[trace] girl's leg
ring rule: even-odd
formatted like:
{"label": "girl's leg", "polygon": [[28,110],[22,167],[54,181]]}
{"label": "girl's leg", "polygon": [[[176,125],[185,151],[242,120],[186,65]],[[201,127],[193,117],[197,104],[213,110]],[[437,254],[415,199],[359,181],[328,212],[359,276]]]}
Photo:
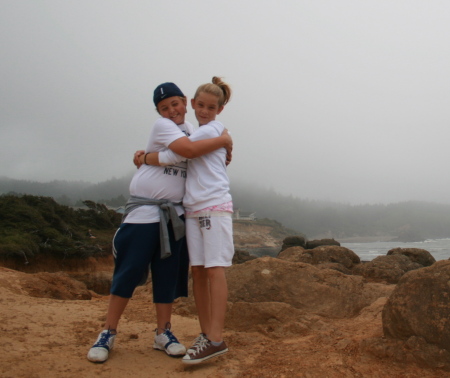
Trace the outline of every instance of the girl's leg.
{"label": "girl's leg", "polygon": [[227,299],[228,293],[227,284],[224,267],[212,267],[206,269],[209,282],[211,321],[209,332],[207,333],[209,340],[216,342],[220,342],[223,340],[222,333],[224,327],[225,317],[227,306]]}
{"label": "girl's leg", "polygon": [[193,266],[191,267],[193,282],[193,291],[195,302],[199,317],[201,332],[207,335],[209,334],[211,326],[211,304],[209,287],[207,271],[203,266]]}

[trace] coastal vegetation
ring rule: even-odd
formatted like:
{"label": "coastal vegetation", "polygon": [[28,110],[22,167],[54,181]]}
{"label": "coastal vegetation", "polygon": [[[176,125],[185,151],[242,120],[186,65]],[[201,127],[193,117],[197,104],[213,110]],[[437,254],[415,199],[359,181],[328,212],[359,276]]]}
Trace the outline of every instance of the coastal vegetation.
{"label": "coastal vegetation", "polygon": [[48,254],[57,258],[80,257],[87,257],[102,254],[101,245],[111,242],[111,235],[120,223],[121,215],[108,209],[105,205],[89,201],[84,201],[85,209],[76,209],[63,205],[58,204],[53,198],[40,196],[26,195],[19,196],[13,195],[2,195],[0,199],[0,259],[11,258],[19,258],[27,262],[29,258],[42,253]]}
{"label": "coastal vegetation", "polygon": [[[234,205],[242,211],[255,212],[258,219],[265,218],[275,220],[285,227],[306,235],[309,239],[320,238],[334,238],[340,240],[361,237],[379,238],[381,240],[418,241],[429,239],[450,237],[450,204],[443,204],[419,201],[409,201],[387,204],[354,204],[306,199],[290,195],[283,195],[272,189],[256,187],[246,183],[232,182],[231,189]],[[30,194],[51,197],[60,204],[79,207],[87,200],[115,208],[124,205],[128,196],[128,188],[131,175],[121,178],[115,178],[96,184],[81,182],[54,181],[46,183],[0,178],[0,193]]]}

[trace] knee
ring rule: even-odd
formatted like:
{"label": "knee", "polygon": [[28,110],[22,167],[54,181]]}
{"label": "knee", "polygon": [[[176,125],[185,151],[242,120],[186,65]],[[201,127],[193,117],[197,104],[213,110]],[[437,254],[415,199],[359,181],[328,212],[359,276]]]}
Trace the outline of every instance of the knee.
{"label": "knee", "polygon": [[192,278],[194,282],[203,281],[201,280],[206,280],[208,276],[207,277],[207,273],[204,267],[192,267],[191,272],[192,274]]}
{"label": "knee", "polygon": [[207,276],[209,280],[213,280],[222,279],[225,277],[225,269],[222,267],[212,267],[206,269],[207,271]]}

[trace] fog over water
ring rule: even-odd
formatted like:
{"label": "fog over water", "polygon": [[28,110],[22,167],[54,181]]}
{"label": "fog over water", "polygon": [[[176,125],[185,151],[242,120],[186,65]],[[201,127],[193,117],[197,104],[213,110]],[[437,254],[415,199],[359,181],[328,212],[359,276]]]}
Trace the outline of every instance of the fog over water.
{"label": "fog over water", "polygon": [[[190,98],[198,86],[218,74],[230,83],[234,91],[232,99],[218,118],[231,130],[234,140],[234,156],[228,172],[233,182],[242,182],[302,198],[354,203],[386,203],[411,200],[421,200],[450,203],[450,177],[448,173],[450,129],[450,43],[450,1],[397,0],[288,1],[256,0],[219,2],[174,0],[169,2],[100,0],[93,1],[15,0],[0,2],[0,175],[18,179],[48,181],[57,179],[96,182],[126,175],[133,170],[131,160],[134,150],[144,148],[151,127],[157,116],[152,101],[153,88],[162,82],[174,81]],[[187,119],[196,124],[190,108]]]}
{"label": "fog over water", "polygon": [[348,248],[357,254],[362,261],[370,261],[379,256],[386,256],[388,251],[394,248],[416,248],[426,250],[434,257],[436,261],[442,260],[446,260],[450,258],[450,238],[443,238],[441,239],[430,239],[420,242],[405,242],[407,243],[393,241],[389,242],[380,242],[382,241],[365,243],[341,243],[341,246]]}

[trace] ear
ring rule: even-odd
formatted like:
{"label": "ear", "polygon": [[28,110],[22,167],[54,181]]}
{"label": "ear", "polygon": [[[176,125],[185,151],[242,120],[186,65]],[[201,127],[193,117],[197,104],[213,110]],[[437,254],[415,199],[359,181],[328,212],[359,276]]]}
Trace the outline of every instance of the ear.
{"label": "ear", "polygon": [[195,100],[193,97],[191,100],[191,105],[194,110],[195,108]]}
{"label": "ear", "polygon": [[220,114],[224,108],[224,106],[223,106],[219,107],[219,108],[217,112],[217,114]]}

